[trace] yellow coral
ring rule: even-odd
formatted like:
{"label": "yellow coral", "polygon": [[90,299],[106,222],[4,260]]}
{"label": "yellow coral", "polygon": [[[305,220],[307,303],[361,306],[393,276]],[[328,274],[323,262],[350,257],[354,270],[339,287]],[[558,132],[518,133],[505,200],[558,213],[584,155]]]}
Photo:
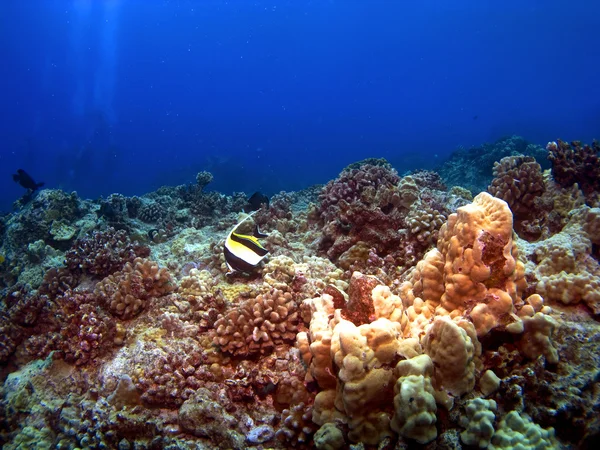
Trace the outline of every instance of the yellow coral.
{"label": "yellow coral", "polygon": [[[440,230],[437,249],[428,253],[401,289],[402,298],[410,305],[408,312],[411,319],[423,313],[422,306],[430,312],[434,307],[436,314],[456,316],[465,315],[472,320],[479,336],[486,334],[493,328],[513,322],[514,305],[520,301],[520,292],[525,288],[524,267],[517,257],[517,249],[513,240],[512,215],[507,203],[482,192],[469,204],[458,209],[457,213],[451,214]],[[428,315],[425,311],[425,318],[429,320]],[[439,271],[443,263],[443,272]]]}
{"label": "yellow coral", "polygon": [[547,301],[567,304],[586,303],[595,314],[600,313],[600,266],[592,254],[594,240],[598,239],[597,233],[600,211],[583,206],[571,212],[569,221],[561,231],[547,239],[533,243],[517,242],[530,261],[527,264],[528,272],[537,280],[536,291]]}
{"label": "yellow coral", "polygon": [[475,383],[475,346],[471,338],[466,331],[446,316],[438,316],[425,336],[423,343],[425,353],[430,356],[435,366],[435,373],[436,387],[442,388],[454,395],[460,396],[472,390]]}
{"label": "yellow coral", "polygon": [[352,441],[375,445],[387,436],[391,436],[390,421],[386,406],[394,385],[393,372],[384,366],[393,361],[400,343],[400,324],[381,318],[374,322],[357,327],[351,322],[341,318],[338,309],[335,314],[331,351],[335,364],[339,368],[338,383],[335,405],[338,410],[343,411],[348,419],[349,437]]}
{"label": "yellow coral", "polygon": [[199,270],[194,268],[190,270],[189,275],[182,278],[179,287],[179,292],[184,295],[202,296],[210,293],[215,284],[215,279],[209,271],[205,270]]}

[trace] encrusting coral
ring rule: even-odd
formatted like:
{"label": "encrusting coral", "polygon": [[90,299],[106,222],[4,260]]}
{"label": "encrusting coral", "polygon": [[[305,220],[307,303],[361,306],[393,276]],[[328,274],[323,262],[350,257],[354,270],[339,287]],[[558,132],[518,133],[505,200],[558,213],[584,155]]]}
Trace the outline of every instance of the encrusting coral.
{"label": "encrusting coral", "polygon": [[559,304],[574,304],[582,302],[588,306],[594,314],[600,314],[600,265],[593,253],[594,246],[599,242],[600,209],[583,206],[572,211],[567,223],[560,232],[546,239],[532,243],[518,242],[521,252],[526,255],[528,271],[531,275],[531,284],[535,287],[535,291],[542,296],[545,300]]}

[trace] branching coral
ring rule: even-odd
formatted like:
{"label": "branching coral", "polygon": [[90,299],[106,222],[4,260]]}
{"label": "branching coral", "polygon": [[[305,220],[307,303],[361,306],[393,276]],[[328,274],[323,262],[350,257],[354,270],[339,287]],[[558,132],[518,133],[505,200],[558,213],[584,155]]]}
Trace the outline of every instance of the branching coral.
{"label": "branching coral", "polygon": [[410,234],[414,236],[418,242],[426,246],[432,246],[437,242],[438,232],[443,224],[446,220],[447,216],[444,211],[433,208],[430,204],[422,203],[415,203],[409,210],[406,217],[406,222],[410,231]]}
{"label": "branching coral", "polygon": [[212,381],[216,379],[215,373],[211,372],[210,365],[206,365],[206,355],[199,349],[186,344],[178,347],[167,349],[167,351],[153,352],[154,357],[152,363],[148,366],[140,368],[134,379],[137,388],[141,393],[141,398],[144,403],[155,406],[180,407],[199,388],[207,381]]}
{"label": "branching coral", "polygon": [[138,216],[143,222],[150,223],[155,223],[159,222],[162,217],[166,214],[160,204],[156,202],[148,202],[150,203],[143,204],[139,211]]}
{"label": "branching coral", "polygon": [[[325,251],[330,259],[351,273],[356,270],[381,276],[388,273],[392,278],[414,263],[435,241],[437,233],[447,214],[445,195],[434,188],[443,186],[438,177],[427,173],[420,173],[400,179],[391,167],[385,164],[376,165],[364,164],[343,171],[338,178],[325,186],[320,197],[321,204],[317,213],[322,226],[321,250]],[[432,186],[422,184],[432,182]]]}
{"label": "branching coral", "polygon": [[87,364],[93,362],[116,344],[122,342],[122,332],[114,321],[99,305],[97,297],[89,292],[68,290],[51,302],[47,297],[41,296],[43,308],[40,308],[39,317],[29,331],[30,336],[25,343],[25,350],[29,355],[39,358],[44,358],[52,351],[56,351],[55,357],[64,359],[68,362],[77,365]]}
{"label": "branching coral", "polygon": [[564,187],[569,187],[576,183],[583,192],[586,198],[586,203],[591,206],[597,206],[598,196],[600,193],[600,157],[598,154],[600,151],[600,145],[595,140],[591,146],[587,145],[582,145],[581,141],[574,141],[570,144],[560,140],[555,141],[547,144],[548,157],[552,163],[552,176],[557,183]]}
{"label": "branching coral", "polygon": [[261,294],[254,298],[245,301],[238,307],[232,309],[215,322],[214,341],[222,351],[241,356],[259,353],[268,353],[279,345],[294,340],[301,324],[298,304],[294,301],[292,293],[276,289],[272,289],[269,293]]}
{"label": "branching coral", "polygon": [[95,294],[103,301],[110,312],[122,319],[130,319],[138,315],[145,307],[150,298],[164,295],[174,290],[175,284],[166,268],[160,268],[155,262],[137,257],[133,262],[128,262],[122,270],[107,277],[96,285]]}
{"label": "branching coral", "polygon": [[271,198],[268,209],[264,207],[256,212],[255,217],[256,223],[260,225],[262,229],[269,231],[275,229],[281,233],[284,233],[297,230],[299,224],[293,218],[291,207],[293,199],[291,194],[282,191]]}
{"label": "branching coral", "polygon": [[47,296],[33,294],[23,289],[16,289],[7,295],[0,304],[0,362],[6,361],[29,334],[31,334],[31,329],[35,324],[39,316],[42,312],[48,300]]}
{"label": "branching coral", "polygon": [[65,264],[74,273],[81,272],[95,276],[101,277],[105,277],[117,271],[122,269],[127,262],[131,262],[138,257],[147,257],[149,254],[149,249],[136,243],[131,243],[127,234],[124,230],[117,231],[113,228],[109,228],[105,231],[95,231],[90,235],[76,241],[66,255]]}
{"label": "branching coral", "polygon": [[71,289],[75,288],[79,282],[80,278],[80,273],[77,271],[72,271],[67,268],[63,267],[61,268],[50,268],[45,274],[41,285],[39,289],[40,294],[46,295],[52,299],[53,299]]}
{"label": "branching coral", "polygon": [[290,408],[287,408],[282,411],[282,425],[276,433],[276,437],[288,445],[297,446],[309,444],[312,436],[316,429],[315,425],[312,421],[312,406],[303,403],[299,403]]}
{"label": "branching coral", "polygon": [[510,156],[502,159],[494,164],[494,177],[488,189],[491,194],[506,201],[515,217],[526,217],[531,214],[535,198],[544,192],[544,183],[541,168],[532,157],[520,156]]}
{"label": "branching coral", "polygon": [[540,221],[539,217],[543,214],[535,207],[539,204],[535,201],[545,192],[545,184],[540,166],[533,157],[521,156],[512,156],[503,158],[494,164],[494,177],[488,189],[491,194],[507,202],[513,214],[515,231],[521,236],[527,236],[533,238],[539,237],[541,230],[537,227],[539,232],[535,233],[536,228],[530,221],[535,220]]}
{"label": "branching coral", "polygon": [[78,365],[85,364],[94,360],[113,346],[117,337],[117,327],[114,321],[98,306],[96,297],[90,294],[71,292],[67,292],[57,299],[57,303],[60,309],[60,332],[61,338],[59,342],[58,349],[66,361]]}
{"label": "branching coral", "polygon": [[383,254],[399,243],[399,237],[393,232],[402,226],[402,219],[394,212],[400,204],[401,200],[396,187],[399,181],[399,177],[389,164],[376,165],[365,164],[357,168],[345,169],[338,178],[325,186],[320,196],[319,214],[325,224],[323,240],[321,245],[331,259],[335,260],[355,243],[362,240],[377,248]]}

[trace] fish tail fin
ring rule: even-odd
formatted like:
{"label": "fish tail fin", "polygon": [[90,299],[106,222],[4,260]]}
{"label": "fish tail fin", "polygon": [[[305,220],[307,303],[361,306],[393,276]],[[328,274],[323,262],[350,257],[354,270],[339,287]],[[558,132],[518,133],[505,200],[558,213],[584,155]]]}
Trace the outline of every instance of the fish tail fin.
{"label": "fish tail fin", "polygon": [[43,182],[38,183],[36,185],[36,189],[38,189],[44,186],[45,183]]}

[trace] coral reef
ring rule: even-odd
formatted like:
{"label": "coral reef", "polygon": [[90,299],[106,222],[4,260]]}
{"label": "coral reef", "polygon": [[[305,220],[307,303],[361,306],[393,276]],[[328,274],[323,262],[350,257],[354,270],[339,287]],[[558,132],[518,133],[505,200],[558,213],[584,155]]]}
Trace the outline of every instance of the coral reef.
{"label": "coral reef", "polygon": [[400,177],[386,160],[370,159],[351,164],[325,186],[276,194],[253,217],[264,233],[269,256],[255,273],[227,275],[222,243],[248,201],[245,193],[229,196],[205,190],[213,175],[201,171],[193,184],[169,187],[135,198],[116,194],[92,202],[55,190],[43,190],[14,213],[0,219],[0,441],[2,448],[234,449],[259,448],[594,448],[599,439],[600,251],[600,226],[595,169],[584,164],[595,159],[598,147],[557,142],[550,170],[543,170],[545,150],[514,137],[471,151],[458,152],[438,173],[422,170]]}
{"label": "coral reef", "polygon": [[449,213],[450,195],[440,190],[445,188],[437,173],[422,171],[401,179],[385,160],[377,160],[375,165],[372,160],[355,164],[345,169],[336,180],[329,182],[321,191],[319,208],[314,211],[315,219],[322,229],[319,247],[327,256],[350,274],[355,270],[386,277],[391,271],[394,276],[411,267],[436,240],[438,231]]}
{"label": "coral reef", "polygon": [[222,351],[241,356],[246,356],[256,353],[263,353],[271,351],[278,346],[286,342],[293,342],[299,329],[300,318],[297,304],[294,300],[291,292],[286,292],[275,289],[265,294],[260,294],[255,298],[246,301],[237,308],[230,310],[227,314],[220,316],[214,324],[215,332],[214,342]]}
{"label": "coral reef", "polygon": [[462,186],[475,194],[486,190],[493,177],[494,164],[505,157],[518,156],[525,156],[532,157],[541,165],[543,170],[547,169],[551,166],[547,161],[547,153],[543,147],[529,143],[520,136],[511,136],[500,139],[494,143],[468,149],[460,148],[453,152],[449,159],[440,166],[437,170],[447,186]]}
{"label": "coral reef", "polygon": [[155,262],[140,258],[135,258],[133,262],[127,262],[122,270],[105,278],[97,284],[94,292],[112,314],[125,320],[133,318],[141,312],[152,297],[157,297],[167,294],[176,288],[167,269],[159,267]]}
{"label": "coral reef", "polygon": [[560,185],[567,188],[576,183],[585,196],[587,204],[591,206],[600,206],[599,202],[600,188],[600,145],[595,140],[591,146],[587,145],[582,145],[580,141],[575,141],[570,144],[560,140],[555,141],[547,144],[548,158],[552,163],[552,175],[555,181]]}
{"label": "coral reef", "polygon": [[72,248],[65,254],[65,263],[68,269],[73,273],[79,272],[99,277],[105,277],[123,268],[126,263],[131,262],[136,258],[149,256],[149,248],[130,241],[129,237],[124,230],[117,231],[110,227],[104,231],[96,231],[74,242]]}
{"label": "coral reef", "polygon": [[488,192],[497,197],[506,201],[513,213],[514,227],[519,236],[535,239],[541,235],[539,224],[530,222],[540,222],[543,216],[536,200],[545,192],[545,184],[540,165],[532,157],[522,156],[511,156],[503,158],[494,164],[494,178],[488,188]]}

